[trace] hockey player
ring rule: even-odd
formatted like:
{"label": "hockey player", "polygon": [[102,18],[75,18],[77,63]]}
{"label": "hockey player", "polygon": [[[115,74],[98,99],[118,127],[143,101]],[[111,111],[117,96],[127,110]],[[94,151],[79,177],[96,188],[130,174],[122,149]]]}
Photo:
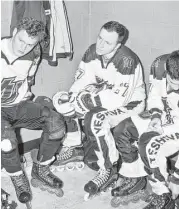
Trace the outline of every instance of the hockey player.
{"label": "hockey player", "polygon": [[49,165],[54,159],[54,155],[59,146],[61,141],[65,134],[65,125],[63,117],[58,113],[44,106],[29,100],[32,94],[30,90],[40,59],[40,47],[39,43],[45,38],[45,27],[43,23],[32,18],[23,18],[18,24],[13,32],[13,36],[9,38],[4,38],[1,42],[1,64],[2,69],[1,74],[1,138],[1,157],[3,166],[9,175],[15,188],[17,196],[20,202],[28,204],[32,197],[28,180],[21,167],[18,149],[18,140],[16,136],[15,129],[20,127],[31,129],[43,128],[40,147],[35,161],[33,164],[32,173],[31,173],[34,185],[50,191],[58,195],[62,195],[62,181],[50,172]]}
{"label": "hockey player", "polygon": [[84,118],[85,132],[89,139],[90,140],[95,140],[98,148],[95,152],[98,159],[99,172],[96,177],[85,185],[84,189],[90,196],[104,190],[117,180],[117,163],[119,155],[110,129],[116,125],[122,120],[131,115],[142,112],[145,106],[145,89],[143,77],[142,67],[138,57],[134,52],[124,45],[128,35],[128,31],[125,26],[115,21],[110,21],[103,25],[99,32],[96,43],[90,46],[84,55],[75,76],[75,81],[70,89],[70,102],[74,105],[76,113],[79,117]]}
{"label": "hockey player", "polygon": [[[116,145],[122,157],[122,166],[120,172],[123,176],[128,177],[128,184],[124,183],[118,187],[112,190],[112,196],[116,196],[112,200],[112,205],[115,206],[129,201],[141,197],[141,190],[145,189],[146,185],[140,182],[146,182],[145,176],[152,174],[150,182],[153,192],[156,194],[150,203],[145,209],[151,208],[169,209],[174,207],[174,200],[172,200],[169,188],[173,194],[173,198],[175,199],[179,193],[178,178],[179,178],[178,167],[178,160],[175,165],[176,169],[174,175],[171,176],[171,181],[168,182],[168,175],[166,167],[166,158],[174,154],[179,151],[179,134],[178,130],[179,124],[179,51],[175,51],[170,54],[163,55],[157,58],[153,63],[151,67],[150,80],[150,86],[148,100],[148,109],[150,114],[148,118],[145,119],[140,116],[133,116],[126,119],[115,127],[114,132],[114,136],[116,143]],[[138,148],[138,139],[140,138]],[[137,154],[139,150],[140,155]]]}

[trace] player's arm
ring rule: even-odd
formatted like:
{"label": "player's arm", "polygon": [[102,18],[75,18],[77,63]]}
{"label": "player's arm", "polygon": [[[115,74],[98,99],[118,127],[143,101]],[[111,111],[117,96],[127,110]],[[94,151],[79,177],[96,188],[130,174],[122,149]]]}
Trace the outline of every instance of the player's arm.
{"label": "player's arm", "polygon": [[148,109],[151,114],[152,114],[152,118],[161,118],[162,113],[163,109],[162,97],[163,95],[163,90],[165,90],[166,82],[164,69],[161,67],[160,66],[160,59],[156,59],[152,64],[149,79],[149,93],[147,103]]}
{"label": "player's arm", "polygon": [[90,53],[92,53],[90,49],[90,47],[85,53],[83,57],[75,74],[75,77],[74,82],[71,87],[69,91],[69,92],[73,93],[77,93],[84,89],[87,85],[94,83],[96,83],[96,80],[94,70],[91,66],[90,63]]}
{"label": "player's arm", "polygon": [[144,112],[145,106],[146,92],[145,87],[143,74],[143,70],[141,65],[139,62],[135,69],[134,79],[133,86],[134,90],[131,98],[130,101],[125,107],[127,110],[131,110],[136,112],[137,113],[141,113],[143,110]]}
{"label": "player's arm", "polygon": [[[173,175],[171,179],[171,182],[175,183],[179,185],[179,155],[175,164],[175,170]],[[179,143],[179,142],[178,141],[178,143]],[[179,147],[178,148],[179,150]]]}
{"label": "player's arm", "polygon": [[160,63],[162,62],[159,56],[153,63],[151,67],[151,70],[149,80],[149,88],[148,105],[148,109],[151,115],[152,115],[151,120],[148,127],[148,131],[155,131],[162,135],[163,132],[161,119],[162,113],[164,108],[162,100],[162,97],[165,96],[166,84],[166,73],[164,68],[164,64]]}
{"label": "player's arm", "polygon": [[[175,199],[179,196],[179,154],[177,160],[175,164],[175,169],[173,174],[170,179],[169,186],[170,191],[171,189],[172,194],[172,198]],[[179,150],[179,143],[177,140],[176,147],[178,147],[178,152]]]}

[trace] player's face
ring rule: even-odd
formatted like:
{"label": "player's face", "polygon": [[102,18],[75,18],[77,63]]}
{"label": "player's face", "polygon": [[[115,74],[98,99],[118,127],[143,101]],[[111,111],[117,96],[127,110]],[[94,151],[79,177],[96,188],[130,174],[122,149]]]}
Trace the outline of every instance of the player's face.
{"label": "player's face", "polygon": [[38,42],[39,41],[38,37],[33,37],[33,38],[29,36],[25,30],[21,30],[19,31],[15,30],[13,33],[12,42],[12,50],[14,54],[14,55],[19,57],[23,56],[31,51],[35,46]]}
{"label": "player's face", "polygon": [[121,45],[118,42],[118,34],[115,32],[108,32],[106,29],[102,28],[97,38],[96,49],[96,53],[99,55],[105,55],[109,54],[118,48]]}
{"label": "player's face", "polygon": [[167,82],[173,90],[179,90],[179,80],[175,80],[170,77],[171,76],[167,74]]}

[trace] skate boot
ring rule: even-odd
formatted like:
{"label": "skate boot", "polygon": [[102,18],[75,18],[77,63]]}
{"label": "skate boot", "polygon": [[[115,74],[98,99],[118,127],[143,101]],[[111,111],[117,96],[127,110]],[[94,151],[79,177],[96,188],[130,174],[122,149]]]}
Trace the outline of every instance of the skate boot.
{"label": "skate boot", "polygon": [[81,170],[84,168],[84,164],[83,160],[84,156],[84,151],[82,146],[75,146],[77,147],[63,148],[62,147],[62,151],[57,155],[57,160],[51,166],[51,170],[54,171],[62,171],[66,169],[66,170],[71,171],[75,169],[75,168],[80,171]]}
{"label": "skate boot", "polygon": [[118,174],[116,170],[117,169],[111,168],[113,169],[106,169],[108,170],[100,169],[98,172],[98,173],[95,178],[88,182],[84,187],[85,192],[87,192],[87,194],[85,194],[84,199],[86,201],[93,198],[94,197],[98,195],[103,192],[106,192],[108,189],[113,188],[114,188],[116,182],[118,178]]}
{"label": "skate boot", "polygon": [[31,204],[30,202],[32,198],[32,196],[30,188],[29,182],[26,176],[23,172],[20,172],[20,174],[16,174],[12,175],[12,173],[10,176],[13,184],[15,188],[16,194],[18,199],[21,203],[25,203],[27,208],[27,209],[31,209]]}
{"label": "skate boot", "polygon": [[1,209],[16,209],[17,205],[18,204],[14,202],[16,201],[10,201],[9,198],[10,195],[2,189],[1,190]]}
{"label": "skate boot", "polygon": [[111,201],[111,206],[113,207],[117,207],[120,205],[126,205],[130,203],[131,202],[135,203],[139,201],[140,199],[145,201],[147,198],[149,194],[146,189],[147,181],[148,180],[144,177],[139,177],[141,178],[123,178],[123,180],[121,183],[121,185],[115,188],[111,191],[111,194],[113,197]]}
{"label": "skate boot", "polygon": [[[48,192],[53,194],[54,192],[58,197],[62,197],[63,196],[63,192],[61,188],[63,187],[63,182],[56,176],[51,172],[50,168],[50,164],[46,165],[42,165],[42,163],[36,160],[37,158],[33,156],[33,151],[32,153],[33,163],[31,175],[32,176],[31,181],[32,186],[35,187],[39,187],[42,191],[46,191],[47,190]],[[36,153],[35,154],[36,156]]]}
{"label": "skate boot", "polygon": [[142,209],[175,209],[175,202],[172,198],[170,193],[165,193],[161,195],[153,194],[152,193],[152,197],[150,199],[150,203],[145,207]]}
{"label": "skate boot", "polygon": [[179,196],[175,201],[175,209],[178,209],[179,207]]}

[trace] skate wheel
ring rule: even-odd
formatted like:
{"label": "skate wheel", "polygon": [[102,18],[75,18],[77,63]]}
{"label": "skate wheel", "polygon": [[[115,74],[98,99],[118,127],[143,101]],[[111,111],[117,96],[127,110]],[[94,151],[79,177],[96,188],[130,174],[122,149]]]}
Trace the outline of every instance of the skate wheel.
{"label": "skate wheel", "polygon": [[8,204],[12,204],[12,201],[10,200],[8,200]]}
{"label": "skate wheel", "polygon": [[39,187],[39,183],[38,180],[34,179],[33,177],[31,180],[31,185],[36,188]]}
{"label": "skate wheel", "polygon": [[52,165],[51,167],[50,165],[50,170],[51,172],[55,172],[56,171],[56,167]]}
{"label": "skate wheel", "polygon": [[129,201],[125,200],[124,199],[121,203],[121,205],[124,205],[125,206],[129,204]]}
{"label": "skate wheel", "polygon": [[82,162],[76,164],[76,169],[79,171],[81,171],[83,168],[84,170],[85,164]]}
{"label": "skate wheel", "polygon": [[138,196],[134,196],[131,200],[132,203],[137,203],[140,199],[140,197]]}
{"label": "skate wheel", "polygon": [[63,190],[58,190],[55,194],[57,195],[55,196],[62,197],[64,194]]}
{"label": "skate wheel", "polygon": [[64,166],[59,166],[55,168],[57,169],[56,170],[60,172],[63,172],[65,170]]}
{"label": "skate wheel", "polygon": [[117,208],[120,204],[120,198],[115,197],[111,199],[111,206],[115,208]]}
{"label": "skate wheel", "polygon": [[48,188],[47,190],[50,194],[54,194],[54,191],[52,189]]}
{"label": "skate wheel", "polygon": [[66,170],[69,171],[73,171],[75,167],[74,164],[75,163],[68,163],[66,166]]}
{"label": "skate wheel", "polygon": [[46,191],[47,190],[43,187],[40,187],[41,192],[42,191]]}
{"label": "skate wheel", "polygon": [[90,199],[89,193],[86,193],[84,196],[84,200],[87,201]]}

